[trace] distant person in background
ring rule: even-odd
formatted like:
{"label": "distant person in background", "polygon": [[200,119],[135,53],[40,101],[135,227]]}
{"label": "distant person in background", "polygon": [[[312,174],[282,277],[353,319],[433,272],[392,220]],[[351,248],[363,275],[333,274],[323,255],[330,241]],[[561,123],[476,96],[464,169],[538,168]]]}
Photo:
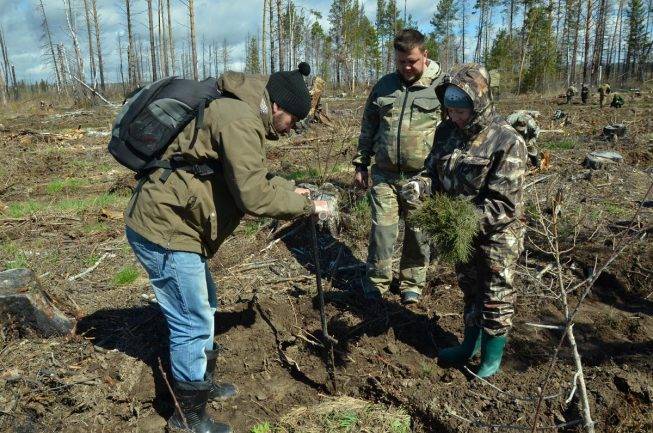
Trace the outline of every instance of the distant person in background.
{"label": "distant person in background", "polygon": [[524,139],[527,145],[527,149],[529,161],[533,167],[540,168],[541,160],[539,153],[536,147],[536,142],[540,132],[540,129],[535,119],[539,114],[540,112],[524,110],[518,110],[509,115],[506,120]]}
{"label": "distant person in background", "polygon": [[609,94],[610,94],[611,90],[609,83],[605,83],[600,86],[598,90],[599,92],[599,102],[600,108],[603,108],[606,99]]}
{"label": "distant person in background", "polygon": [[619,108],[623,107],[624,103],[625,103],[624,98],[619,94],[614,92],[610,106],[614,108]]}
{"label": "distant person in background", "polygon": [[577,92],[577,88],[572,84],[567,89],[565,94],[566,98],[566,104],[571,104],[573,96],[575,96]]}
{"label": "distant person in background", "polygon": [[589,88],[587,84],[585,83],[583,83],[581,87],[581,100],[583,104],[587,104],[587,103],[589,96]]}
{"label": "distant person in background", "polygon": [[406,218],[412,207],[401,199],[399,192],[406,179],[421,171],[426,157],[431,149],[435,129],[441,118],[440,105],[434,91],[435,87],[440,81],[440,65],[429,58],[425,46],[425,36],[415,29],[404,29],[399,32],[394,40],[396,71],[381,78],[372,89],[365,106],[356,156],[353,160],[355,167],[355,186],[368,189],[370,175],[368,171],[371,163],[372,186],[369,194],[372,213],[372,227],[369,242],[366,279],[363,285],[363,296],[371,305],[375,305],[389,289],[393,278],[392,258],[401,218],[406,222],[399,271],[399,284],[403,303],[409,304],[418,302],[426,281],[426,272],[430,259],[430,246],[422,231],[411,226]]}

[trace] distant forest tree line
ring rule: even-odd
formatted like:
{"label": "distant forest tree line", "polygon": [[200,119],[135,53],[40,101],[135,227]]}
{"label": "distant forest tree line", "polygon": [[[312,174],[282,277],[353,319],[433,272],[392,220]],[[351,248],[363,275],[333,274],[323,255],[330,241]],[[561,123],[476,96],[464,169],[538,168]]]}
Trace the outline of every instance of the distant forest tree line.
{"label": "distant forest tree line", "polygon": [[[354,92],[358,86],[369,85],[394,68],[392,41],[395,33],[403,27],[418,28],[416,21],[407,11],[408,1],[378,0],[374,20],[368,17],[362,2],[355,0],[333,0],[327,16],[294,0],[260,0],[261,24],[256,34],[244,35],[245,56],[234,63],[234,45],[225,40],[208,40],[196,32],[194,0],[184,0],[188,32],[185,38],[174,37],[172,12],[175,0],[120,0],[126,34],[117,38],[118,64],[111,87],[124,95],[143,84],[171,74],[193,79],[215,76],[234,67],[249,73],[266,73],[294,68],[302,60],[309,61],[315,73],[338,89]],[[428,29],[420,28],[426,35],[429,57],[440,62],[445,71],[457,63],[475,61],[499,71],[501,90],[518,93],[530,91],[547,92],[569,84],[609,82],[620,85],[640,83],[652,78],[653,0],[439,0]],[[79,99],[99,97],[109,86],[101,16],[98,12],[96,0],[61,0],[65,15],[66,40],[55,40],[43,0],[36,0],[40,15],[44,58],[51,72],[50,78],[34,85],[17,80],[15,67],[11,60],[10,42],[0,27],[0,103],[19,98],[24,91],[54,90]],[[147,8],[147,31],[144,35],[135,31],[134,7]],[[323,27],[324,17],[329,24],[328,28]]]}

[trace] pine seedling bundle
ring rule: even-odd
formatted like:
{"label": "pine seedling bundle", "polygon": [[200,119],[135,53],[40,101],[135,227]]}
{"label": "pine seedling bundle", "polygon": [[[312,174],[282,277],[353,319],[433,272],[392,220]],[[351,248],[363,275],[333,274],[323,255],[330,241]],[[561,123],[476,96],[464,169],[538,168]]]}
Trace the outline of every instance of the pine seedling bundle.
{"label": "pine seedling bundle", "polygon": [[475,206],[467,199],[451,197],[443,194],[437,194],[426,199],[421,207],[412,214],[409,220],[414,226],[423,230],[429,239],[436,244],[439,258],[444,261],[453,264],[460,262],[465,263],[469,260],[473,247],[473,240],[479,229],[479,217]]}

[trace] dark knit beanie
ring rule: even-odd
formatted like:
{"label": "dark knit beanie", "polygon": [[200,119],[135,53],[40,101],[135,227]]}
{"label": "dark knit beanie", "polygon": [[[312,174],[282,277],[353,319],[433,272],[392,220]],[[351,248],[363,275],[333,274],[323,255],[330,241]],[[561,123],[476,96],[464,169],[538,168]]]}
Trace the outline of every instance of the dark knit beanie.
{"label": "dark knit beanie", "polygon": [[302,77],[310,75],[310,67],[307,62],[302,62],[298,65],[298,69],[293,71],[282,71],[271,74],[266,86],[272,102],[274,102],[284,110],[300,119],[305,118],[309,113],[311,101],[309,91]]}

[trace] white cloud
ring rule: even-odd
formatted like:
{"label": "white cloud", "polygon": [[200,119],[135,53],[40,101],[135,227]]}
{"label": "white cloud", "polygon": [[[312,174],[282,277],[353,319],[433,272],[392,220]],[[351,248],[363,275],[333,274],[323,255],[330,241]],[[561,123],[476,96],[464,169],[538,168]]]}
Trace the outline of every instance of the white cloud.
{"label": "white cloud", "polygon": [[[18,78],[33,81],[40,79],[52,79],[53,74],[49,65],[49,50],[44,50],[45,42],[42,36],[39,0],[0,0],[0,24],[4,30],[11,62],[15,64]],[[202,38],[220,45],[224,38],[231,47],[232,67],[241,68],[244,58],[244,44],[248,34],[255,35],[260,33],[263,0],[195,0],[198,50],[201,50]],[[123,39],[123,50],[126,45],[126,21],[124,0],[97,0],[102,30],[102,44],[106,73],[110,81],[117,80],[120,61],[118,55],[118,38],[120,34]],[[72,42],[67,30],[63,0],[43,0],[54,42],[66,44],[68,53],[72,53]],[[174,36],[178,52],[188,45],[188,11],[183,1],[171,0],[173,7],[173,22]],[[418,23],[423,32],[431,31],[429,21],[437,5],[434,0],[407,0],[407,11]],[[146,2],[142,0],[132,0],[132,11],[134,18],[134,32],[142,41],[147,52],[148,31]],[[81,48],[86,57],[88,42],[82,0],[71,0],[76,7],[76,20]],[[307,10],[315,9],[323,13],[321,23],[327,28],[331,0],[296,0],[297,5]],[[376,0],[364,0],[366,15],[374,22],[376,13]],[[398,5],[402,16],[404,2],[399,0]],[[88,71],[88,59],[84,58],[85,64]]]}

